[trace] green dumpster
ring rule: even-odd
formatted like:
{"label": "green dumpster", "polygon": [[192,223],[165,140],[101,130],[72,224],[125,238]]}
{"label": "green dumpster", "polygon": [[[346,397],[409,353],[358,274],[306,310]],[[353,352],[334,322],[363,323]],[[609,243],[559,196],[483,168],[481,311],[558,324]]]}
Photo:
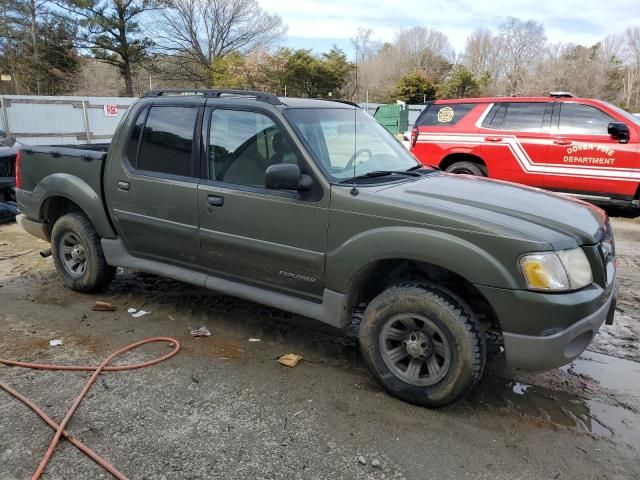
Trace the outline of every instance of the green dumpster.
{"label": "green dumpster", "polygon": [[394,135],[404,133],[408,128],[409,111],[406,105],[396,104],[390,104],[386,105],[382,105],[378,106],[374,114],[374,118],[391,133]]}

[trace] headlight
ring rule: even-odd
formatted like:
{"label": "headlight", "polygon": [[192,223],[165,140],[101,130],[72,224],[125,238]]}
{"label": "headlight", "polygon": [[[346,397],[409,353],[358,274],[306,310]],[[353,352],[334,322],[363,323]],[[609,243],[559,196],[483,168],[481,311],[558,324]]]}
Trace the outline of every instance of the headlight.
{"label": "headlight", "polygon": [[590,264],[584,252],[580,247],[576,249],[553,252],[544,252],[528,254],[521,257],[519,263],[527,286],[530,290],[555,291],[575,290],[590,284],[593,280]]}

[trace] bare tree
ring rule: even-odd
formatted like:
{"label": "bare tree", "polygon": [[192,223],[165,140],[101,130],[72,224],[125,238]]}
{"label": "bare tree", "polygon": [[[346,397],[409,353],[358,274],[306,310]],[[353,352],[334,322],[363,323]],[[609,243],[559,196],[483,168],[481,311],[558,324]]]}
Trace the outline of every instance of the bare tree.
{"label": "bare tree", "polygon": [[478,77],[485,73],[489,73],[493,77],[497,77],[500,72],[501,66],[500,43],[501,39],[495,35],[491,30],[484,28],[473,31],[467,38],[465,51],[462,55],[462,63],[470,69],[474,75]]}
{"label": "bare tree", "polygon": [[212,86],[217,61],[234,52],[245,54],[271,45],[287,31],[280,16],[269,14],[260,8],[256,0],[167,0],[167,7],[158,13],[154,29],[154,37],[161,51],[179,66],[177,73],[183,77],[206,86]]}
{"label": "bare tree", "polygon": [[395,36],[394,46],[397,53],[407,66],[409,70],[420,70],[430,74],[434,78],[439,79],[444,72],[442,71],[446,63],[452,61],[455,53],[446,35],[436,30],[418,26],[407,29],[400,29]]}
{"label": "bare tree", "polygon": [[625,44],[624,53],[628,64],[627,64],[624,80],[625,108],[630,108],[632,103],[632,99],[635,91],[640,89],[639,83],[640,81],[640,27],[628,27],[624,34]]}
{"label": "bare tree", "polygon": [[355,51],[355,67],[352,80],[347,83],[345,90],[348,97],[353,98],[357,101],[365,97],[372,84],[372,79],[370,70],[366,66],[376,54],[380,47],[380,43],[373,39],[374,31],[370,29],[359,27],[355,36],[350,41]]}
{"label": "bare tree", "polygon": [[510,16],[499,28],[500,36],[502,40],[501,47],[501,52],[504,59],[504,72],[507,82],[506,88],[509,95],[519,94],[521,87],[530,71],[530,67],[537,63],[544,51],[546,44],[546,39],[543,25],[532,20],[526,22]]}

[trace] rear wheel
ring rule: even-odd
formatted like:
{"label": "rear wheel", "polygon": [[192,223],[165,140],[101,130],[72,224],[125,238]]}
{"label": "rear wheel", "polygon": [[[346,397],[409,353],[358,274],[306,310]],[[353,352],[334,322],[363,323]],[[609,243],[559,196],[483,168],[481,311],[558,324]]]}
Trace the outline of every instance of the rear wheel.
{"label": "rear wheel", "polygon": [[483,372],[486,355],[486,344],[484,336],[472,313],[448,293],[431,286],[411,285],[390,288],[371,301],[364,314],[360,329],[360,344],[362,353],[366,362],[376,378],[390,393],[406,401],[428,407],[438,407],[452,403],[466,395],[479,381]]}
{"label": "rear wheel", "polygon": [[109,284],[114,277],[116,269],[107,264],[102,249],[98,235],[88,218],[83,213],[69,213],[59,218],[54,225],[51,236],[51,245],[54,262],[59,274],[67,285],[74,290],[85,293],[97,291]]}
{"label": "rear wheel", "polygon": [[460,161],[455,163],[454,163],[445,169],[446,172],[458,174],[464,174],[487,177],[487,171],[485,166],[469,161]]}

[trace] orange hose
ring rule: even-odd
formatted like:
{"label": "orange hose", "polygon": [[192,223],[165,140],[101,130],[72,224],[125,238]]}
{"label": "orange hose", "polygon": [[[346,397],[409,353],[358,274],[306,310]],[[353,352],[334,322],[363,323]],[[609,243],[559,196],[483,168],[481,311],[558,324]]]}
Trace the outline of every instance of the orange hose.
{"label": "orange hose", "polygon": [[[0,382],[0,387],[29,407],[41,417],[47,424],[57,431],[31,480],[38,480],[43,473],[62,436],[119,480],[127,480],[123,474],[92,450],[67,432],[65,428],[73,415],[101,372],[108,371],[122,371],[148,367],[169,359],[178,353],[181,347],[177,340],[167,337],[153,337],[132,344],[118,350],[110,355],[98,366],[77,366],[51,365],[0,359],[0,364],[34,369],[51,370],[82,371],[90,371],[94,372],[87,381],[62,421],[58,424],[44,413],[37,405],[4,383]],[[165,355],[153,360],[137,364],[110,367],[109,365],[115,357],[132,350],[142,345],[156,342],[166,342],[175,345],[174,349]]]}

